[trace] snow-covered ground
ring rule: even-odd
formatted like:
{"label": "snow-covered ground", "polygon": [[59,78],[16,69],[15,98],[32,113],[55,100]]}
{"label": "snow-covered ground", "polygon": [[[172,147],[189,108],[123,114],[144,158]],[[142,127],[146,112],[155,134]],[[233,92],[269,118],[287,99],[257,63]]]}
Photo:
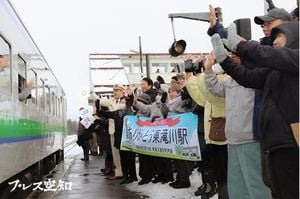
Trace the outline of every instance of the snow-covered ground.
{"label": "snow-covered ground", "polygon": [[[131,191],[139,193],[142,195],[148,196],[152,199],[199,199],[202,197],[198,196],[195,196],[194,193],[197,189],[202,183],[201,174],[195,169],[190,177],[191,184],[191,188],[179,189],[175,189],[171,187],[167,184],[164,184],[160,183],[154,184],[151,182],[147,184],[143,185],[138,185],[138,181],[130,184],[124,185],[121,186],[124,186]],[[67,143],[69,142],[74,144],[70,144],[65,151],[66,152],[65,157],[65,161],[67,164],[68,160],[72,163],[71,159],[72,160],[79,155],[82,155],[82,150],[74,141],[75,137],[77,141],[77,137],[71,136],[70,136]],[[139,171],[139,164],[140,163],[136,163],[137,175]],[[217,194],[211,199],[218,199]],[[138,175],[138,180],[140,181],[141,180]],[[174,174],[174,177],[176,177],[176,174]],[[137,161],[138,162],[138,158]]]}
{"label": "snow-covered ground", "polygon": [[[199,196],[195,196],[194,193],[202,183],[201,174],[195,169],[190,177],[191,184],[191,188],[179,189],[175,189],[171,187],[167,184],[158,183],[156,184],[150,183],[143,185],[138,185],[137,182],[132,183],[125,186],[132,191],[134,191],[150,197],[152,199],[198,199],[201,197]],[[211,199],[218,199],[217,194]],[[138,164],[136,165],[137,171],[138,174]]]}

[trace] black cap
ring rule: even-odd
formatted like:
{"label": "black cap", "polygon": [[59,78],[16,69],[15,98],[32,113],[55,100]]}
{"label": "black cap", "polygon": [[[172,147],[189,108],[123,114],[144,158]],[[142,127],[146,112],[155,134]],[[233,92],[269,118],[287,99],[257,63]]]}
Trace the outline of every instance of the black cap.
{"label": "black cap", "polygon": [[284,21],[291,21],[291,16],[285,9],[281,8],[274,8],[270,10],[269,10],[267,14],[268,15],[260,16],[256,16],[254,19],[255,23],[259,25],[263,24],[264,22],[268,22],[273,21],[277,19],[280,19]]}

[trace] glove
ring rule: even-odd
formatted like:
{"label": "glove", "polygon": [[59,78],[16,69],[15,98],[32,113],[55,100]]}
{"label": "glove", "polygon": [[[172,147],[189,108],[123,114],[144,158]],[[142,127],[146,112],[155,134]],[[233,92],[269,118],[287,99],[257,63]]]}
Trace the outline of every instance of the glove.
{"label": "glove", "polygon": [[153,116],[151,120],[152,124],[158,117],[159,119],[159,116]]}
{"label": "glove", "polygon": [[96,111],[98,112],[101,108],[100,107],[100,100],[98,98],[95,102]]}
{"label": "glove", "polygon": [[162,104],[160,109],[161,113],[163,116],[163,118],[167,118],[169,110],[168,106],[166,104]]}
{"label": "glove", "polygon": [[225,60],[227,56],[227,52],[224,47],[223,43],[219,35],[220,34],[215,33],[211,38],[211,41],[213,48],[216,60],[219,63],[221,63]]}
{"label": "glove", "polygon": [[165,103],[167,99],[168,95],[167,92],[163,92],[161,99],[161,103]]}
{"label": "glove", "polygon": [[227,48],[232,52],[236,52],[237,45],[239,44],[242,39],[241,37],[237,35],[236,29],[236,25],[235,23],[231,23],[229,27],[228,28],[228,38],[226,39],[222,39],[222,41],[226,47]]}
{"label": "glove", "polygon": [[189,59],[184,62],[185,66],[185,72],[193,72],[194,68],[194,63],[193,65],[192,59]]}

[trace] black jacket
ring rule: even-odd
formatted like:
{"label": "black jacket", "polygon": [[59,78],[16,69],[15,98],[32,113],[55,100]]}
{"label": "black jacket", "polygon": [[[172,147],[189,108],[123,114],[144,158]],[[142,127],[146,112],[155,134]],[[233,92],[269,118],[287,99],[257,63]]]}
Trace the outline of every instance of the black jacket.
{"label": "black jacket", "polygon": [[156,93],[156,89],[150,88],[152,89],[150,89],[146,91],[145,90],[145,94],[148,94],[149,95],[151,99],[151,103],[155,102]]}
{"label": "black jacket", "polygon": [[265,66],[260,68],[255,68],[250,70],[240,65],[235,64],[228,58],[221,64],[225,71],[234,78],[237,82],[246,87],[256,88],[260,89],[264,87],[261,105],[260,116],[260,125],[262,133],[262,140],[268,151],[271,151],[279,148],[290,147],[297,147],[297,145],[291,131],[290,124],[299,121],[299,23],[295,22],[288,22],[277,27],[272,30],[272,38],[274,39],[276,35],[279,31],[285,33],[288,40],[285,47],[279,49],[261,45],[257,42],[253,41],[241,42],[237,48],[237,55],[247,59],[255,60],[257,66]]}
{"label": "black jacket", "polygon": [[115,137],[114,145],[117,149],[121,149],[120,148],[122,136],[123,127],[123,123],[125,115],[132,115],[134,114],[131,108],[132,107],[130,107],[125,110],[108,111],[100,110],[97,113],[98,116],[101,116],[107,118],[113,119],[115,124],[115,128],[114,139]]}
{"label": "black jacket", "polygon": [[82,118],[79,118],[78,131],[77,136],[78,134],[78,141],[80,142],[91,139],[92,137],[92,132],[94,128],[94,127],[93,123],[88,129],[84,129],[86,128],[80,123],[81,119]]}

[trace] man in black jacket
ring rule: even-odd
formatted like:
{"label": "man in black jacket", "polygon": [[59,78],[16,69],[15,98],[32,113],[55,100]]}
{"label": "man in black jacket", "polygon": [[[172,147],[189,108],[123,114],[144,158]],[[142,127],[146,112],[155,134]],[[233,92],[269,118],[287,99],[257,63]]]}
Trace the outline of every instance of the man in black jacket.
{"label": "man in black jacket", "polygon": [[262,133],[262,140],[269,156],[271,171],[271,180],[276,187],[279,194],[278,198],[299,198],[299,148],[293,135],[292,131],[291,124],[299,123],[299,22],[287,22],[272,29],[271,36],[274,48],[267,46],[263,46],[254,41],[244,41],[237,35],[228,36],[228,39],[226,43],[228,48],[242,58],[254,60],[257,66],[264,66],[250,70],[233,62],[227,55],[220,38],[219,35],[213,35],[212,41],[217,60],[226,72],[240,84],[246,87],[250,87],[259,89],[264,88],[263,92],[260,115],[260,126]]}
{"label": "man in black jacket", "polygon": [[[272,46],[271,32],[273,28],[287,21],[291,20],[290,14],[285,10],[281,8],[277,8],[273,5],[270,6],[266,15],[262,16],[256,16],[254,19],[255,23],[261,26],[265,37],[260,39],[260,44],[265,45]],[[263,86],[255,89],[254,109],[253,114],[253,134],[255,140],[261,140],[261,130],[259,126],[260,117],[259,113],[260,113],[263,90]],[[261,153],[262,175],[264,183],[271,189],[273,198],[276,198],[277,192],[277,188],[271,184],[270,173],[268,164],[268,155],[266,152],[265,146],[261,143]],[[214,8],[210,4],[210,27],[207,32],[211,37],[214,33],[218,33],[221,38],[227,38],[227,32],[221,24],[217,22]],[[253,68],[257,67],[253,60],[256,60],[254,57],[252,61],[251,59],[244,59],[244,66],[249,69],[253,69]],[[270,69],[268,68],[262,68],[259,71],[259,76],[264,77],[269,73]],[[241,84],[243,83],[237,82],[245,87],[247,85]],[[241,77],[241,82],[246,78]]]}
{"label": "man in black jacket", "polygon": [[[89,154],[90,144],[89,142],[92,137],[92,136],[91,132],[93,127],[92,125],[87,129],[81,122],[82,119],[84,119],[81,115],[79,118],[78,135],[78,142],[77,140],[78,145],[82,147],[83,149],[84,154],[84,158],[81,158],[82,161],[88,161],[89,159]],[[84,112],[85,110],[84,108],[80,108],[79,110],[80,112]]]}
{"label": "man in black jacket", "polygon": [[144,93],[150,96],[151,100],[151,104],[152,103],[155,101],[155,97],[156,89],[153,89],[153,83],[152,79],[151,79],[147,77],[146,77],[142,79],[141,82],[141,86],[143,93]]}

